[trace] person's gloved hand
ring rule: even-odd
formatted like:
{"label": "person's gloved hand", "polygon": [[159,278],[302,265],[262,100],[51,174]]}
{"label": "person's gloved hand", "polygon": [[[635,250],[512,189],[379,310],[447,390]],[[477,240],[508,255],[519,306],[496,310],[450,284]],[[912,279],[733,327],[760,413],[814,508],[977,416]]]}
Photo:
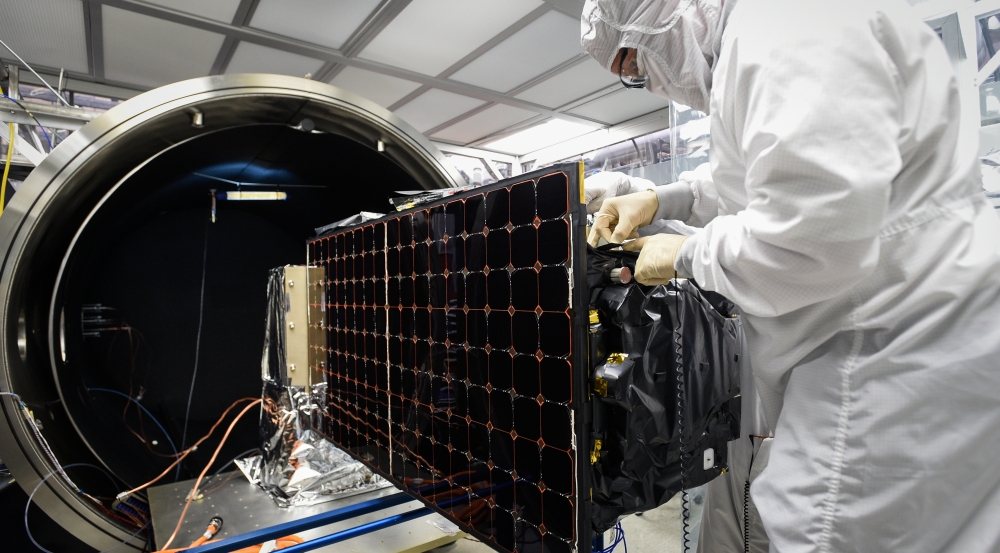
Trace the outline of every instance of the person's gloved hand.
{"label": "person's gloved hand", "polygon": [[678,254],[683,244],[688,238],[687,236],[671,234],[658,234],[640,238],[624,245],[623,249],[630,251],[640,250],[640,254],[636,262],[634,278],[641,284],[649,286],[664,284],[676,276],[685,277],[676,273],[674,265]]}
{"label": "person's gloved hand", "polygon": [[655,186],[652,181],[627,175],[619,172],[610,171],[596,173],[584,180],[584,199],[588,213],[594,213],[598,211],[606,200],[647,189],[651,189]]}
{"label": "person's gloved hand", "polygon": [[647,225],[651,223],[659,207],[657,195],[654,190],[647,190],[642,192],[609,199],[604,202],[596,218],[588,240],[590,245],[596,247],[599,243],[601,237],[609,243],[622,243],[625,239],[635,236],[636,229]]}

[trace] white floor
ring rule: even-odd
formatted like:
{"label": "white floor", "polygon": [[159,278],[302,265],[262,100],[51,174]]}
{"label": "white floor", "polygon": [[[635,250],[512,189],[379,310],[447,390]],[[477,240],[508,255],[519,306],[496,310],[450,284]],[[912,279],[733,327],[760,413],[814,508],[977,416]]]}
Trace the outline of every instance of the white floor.
{"label": "white floor", "polygon": [[[645,512],[642,516],[631,516],[622,521],[629,553],[681,553],[680,494],[654,511]],[[437,550],[433,553],[493,553],[492,549],[472,538],[468,537],[451,546]],[[615,553],[624,553],[625,549],[620,544]]]}

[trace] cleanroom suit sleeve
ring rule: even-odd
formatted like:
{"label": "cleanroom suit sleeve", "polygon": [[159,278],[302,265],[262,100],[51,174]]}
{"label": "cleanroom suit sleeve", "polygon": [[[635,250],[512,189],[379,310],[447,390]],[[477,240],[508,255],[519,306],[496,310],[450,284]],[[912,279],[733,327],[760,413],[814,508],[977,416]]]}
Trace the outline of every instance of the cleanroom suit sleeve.
{"label": "cleanroom suit sleeve", "polygon": [[[713,91],[712,168],[722,205],[747,205],[742,211],[715,218],[685,243],[677,259],[677,272],[693,276],[703,287],[726,295],[749,314],[775,317],[844,293],[874,271],[879,255],[879,231],[886,217],[891,185],[902,165],[899,149],[901,93],[895,68],[873,32],[851,31],[856,35],[817,39],[808,33],[825,32],[819,27],[792,33],[780,40],[750,39],[733,47],[730,57],[721,59],[715,74],[720,89]],[[733,195],[723,191],[723,179],[735,180],[745,174],[744,199],[737,183]],[[830,50],[829,44],[852,44],[850,48]]]}
{"label": "cleanroom suit sleeve", "polygon": [[670,219],[681,221],[686,225],[696,227],[702,227],[718,215],[718,195],[712,179],[711,167],[709,163],[703,163],[691,171],[682,172],[679,176],[677,182],[655,188],[658,198],[659,208],[653,220]]}

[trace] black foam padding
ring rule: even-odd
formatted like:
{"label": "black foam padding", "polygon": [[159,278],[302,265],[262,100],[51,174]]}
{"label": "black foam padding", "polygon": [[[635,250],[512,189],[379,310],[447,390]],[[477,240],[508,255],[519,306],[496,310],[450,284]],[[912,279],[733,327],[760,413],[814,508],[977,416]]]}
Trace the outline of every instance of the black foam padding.
{"label": "black foam padding", "polygon": [[585,235],[579,164],[566,164],[456,195],[445,200],[323,236],[310,242],[310,263],[326,267],[327,281],[312,284],[325,287],[326,333],[329,404],[325,429],[331,440],[498,551],[564,552],[589,550],[589,475],[579,479],[583,456],[576,449],[585,419],[577,410],[583,404],[588,370],[582,336],[588,301],[587,292],[570,286],[574,274],[582,284]]}

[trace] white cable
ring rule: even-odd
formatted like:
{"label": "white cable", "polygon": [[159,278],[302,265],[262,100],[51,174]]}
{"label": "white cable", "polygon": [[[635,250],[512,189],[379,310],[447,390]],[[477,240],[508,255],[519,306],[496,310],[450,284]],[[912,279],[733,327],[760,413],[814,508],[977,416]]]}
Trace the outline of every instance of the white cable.
{"label": "white cable", "polygon": [[199,318],[196,342],[196,347],[194,367],[189,391],[182,435],[182,441],[181,450],[183,451],[186,446],[186,434],[188,426],[190,410],[197,374],[199,361],[204,309],[204,297],[207,263],[207,254],[209,226],[206,224],[203,254],[203,263],[201,279],[200,305],[199,310]]}
{"label": "white cable", "polygon": [[[11,48],[4,42],[0,38],[0,44],[9,51],[42,82],[43,85],[47,88],[63,103],[68,107],[74,107],[57,92],[24,60]],[[11,94],[14,98],[18,97],[15,95],[17,91],[13,91]]]}
{"label": "white cable", "polygon": [[[54,553],[46,549],[36,542],[30,531],[28,524],[28,512],[33,498],[41,486],[52,476],[57,472],[52,471],[42,478],[29,495],[26,504],[24,514],[24,524],[26,533],[31,541],[37,548],[45,553]],[[130,540],[135,537],[148,526],[148,522],[147,525],[140,528],[128,538],[112,548],[103,551],[100,553],[108,553],[124,545]],[[65,466],[65,468],[72,468],[82,466],[94,468],[102,471],[110,478],[106,471],[95,465],[84,463],[76,463]]]}
{"label": "white cable", "polygon": [[53,472],[59,474],[74,491],[81,494],[83,493],[69,477],[65,472],[48,445],[46,440],[41,434],[35,422],[27,411],[27,407],[18,394],[11,392],[0,392],[0,396],[7,395],[15,398],[18,403],[18,407],[36,439],[40,447],[49,459],[52,464],[55,468]]}

